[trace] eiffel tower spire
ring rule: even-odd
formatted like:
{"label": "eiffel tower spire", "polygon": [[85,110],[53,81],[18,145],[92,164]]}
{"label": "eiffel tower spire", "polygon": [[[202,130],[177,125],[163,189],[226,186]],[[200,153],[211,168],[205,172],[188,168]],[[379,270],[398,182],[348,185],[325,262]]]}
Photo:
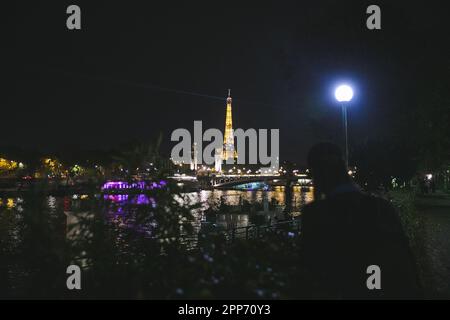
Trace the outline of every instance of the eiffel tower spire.
{"label": "eiffel tower spire", "polygon": [[231,158],[238,158],[235,150],[234,141],[234,136],[232,120],[232,106],[231,89],[228,89],[228,96],[226,100],[227,104],[226,107],[226,114],[225,129],[223,149],[223,156],[222,158],[224,162]]}

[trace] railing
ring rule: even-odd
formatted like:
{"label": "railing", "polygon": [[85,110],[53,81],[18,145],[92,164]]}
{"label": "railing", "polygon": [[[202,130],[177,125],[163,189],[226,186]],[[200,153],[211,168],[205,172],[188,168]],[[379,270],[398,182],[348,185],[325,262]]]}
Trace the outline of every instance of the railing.
{"label": "railing", "polygon": [[268,225],[254,225],[254,224],[243,227],[238,227],[225,230],[220,230],[201,233],[197,236],[190,237],[183,239],[183,243],[187,245],[189,248],[194,249],[199,246],[199,241],[203,241],[207,242],[209,237],[208,236],[213,234],[217,237],[223,237],[226,243],[230,244],[237,240],[248,240],[261,238],[268,234],[281,234],[285,233],[288,236],[300,235],[300,220],[294,219],[295,220],[284,221]]}

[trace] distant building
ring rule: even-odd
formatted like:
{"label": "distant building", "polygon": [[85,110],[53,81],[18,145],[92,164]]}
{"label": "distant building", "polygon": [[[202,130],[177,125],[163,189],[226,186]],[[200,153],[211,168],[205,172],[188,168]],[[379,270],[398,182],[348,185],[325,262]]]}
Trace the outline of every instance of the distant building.
{"label": "distant building", "polygon": [[197,144],[195,141],[192,146],[192,155],[191,160],[192,158],[190,165],[190,169],[196,171],[197,171],[198,167],[198,157],[197,152],[198,152],[197,148]]}
{"label": "distant building", "polygon": [[222,150],[221,148],[217,148],[215,152],[215,171],[218,172],[222,172]]}

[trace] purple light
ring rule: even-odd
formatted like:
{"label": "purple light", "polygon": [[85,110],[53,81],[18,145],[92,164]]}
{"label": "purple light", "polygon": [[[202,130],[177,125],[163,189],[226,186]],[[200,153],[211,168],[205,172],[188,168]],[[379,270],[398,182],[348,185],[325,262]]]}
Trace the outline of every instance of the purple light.
{"label": "purple light", "polygon": [[150,205],[154,208],[156,207],[156,203],[155,199],[144,194],[140,194],[134,197],[126,194],[117,194],[113,195],[104,195],[104,199],[107,200],[111,201],[111,202],[120,204],[125,202],[130,201],[131,204],[144,205]]}
{"label": "purple light", "polygon": [[160,189],[167,185],[167,181],[162,180],[158,183],[154,182],[141,181],[137,182],[129,183],[125,181],[111,181],[104,183],[104,184],[101,189],[103,190],[130,189],[146,190],[150,189]]}
{"label": "purple light", "polygon": [[136,203],[140,205],[142,204],[147,205],[150,203],[149,198],[145,195],[143,194],[141,194],[137,196]]}
{"label": "purple light", "polygon": [[139,205],[150,205],[154,208],[156,207],[156,203],[155,199],[144,194],[139,194],[134,202]]}
{"label": "purple light", "polygon": [[105,200],[109,200],[115,203],[119,203],[122,202],[127,201],[129,196],[127,195],[105,195],[104,198]]}

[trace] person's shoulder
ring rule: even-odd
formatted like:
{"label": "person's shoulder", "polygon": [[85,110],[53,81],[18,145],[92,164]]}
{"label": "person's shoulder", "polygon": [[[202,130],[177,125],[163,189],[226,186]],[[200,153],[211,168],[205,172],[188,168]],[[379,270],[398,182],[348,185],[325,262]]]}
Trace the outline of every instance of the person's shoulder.
{"label": "person's shoulder", "polygon": [[361,193],[362,195],[369,204],[375,208],[378,208],[384,210],[382,211],[394,210],[394,207],[390,200],[389,200],[378,195],[367,193]]}
{"label": "person's shoulder", "polygon": [[395,232],[401,229],[401,223],[399,218],[398,213],[393,203],[389,200],[374,194],[366,194],[365,196],[367,200],[367,207],[371,209],[372,214],[378,223],[383,229]]}

